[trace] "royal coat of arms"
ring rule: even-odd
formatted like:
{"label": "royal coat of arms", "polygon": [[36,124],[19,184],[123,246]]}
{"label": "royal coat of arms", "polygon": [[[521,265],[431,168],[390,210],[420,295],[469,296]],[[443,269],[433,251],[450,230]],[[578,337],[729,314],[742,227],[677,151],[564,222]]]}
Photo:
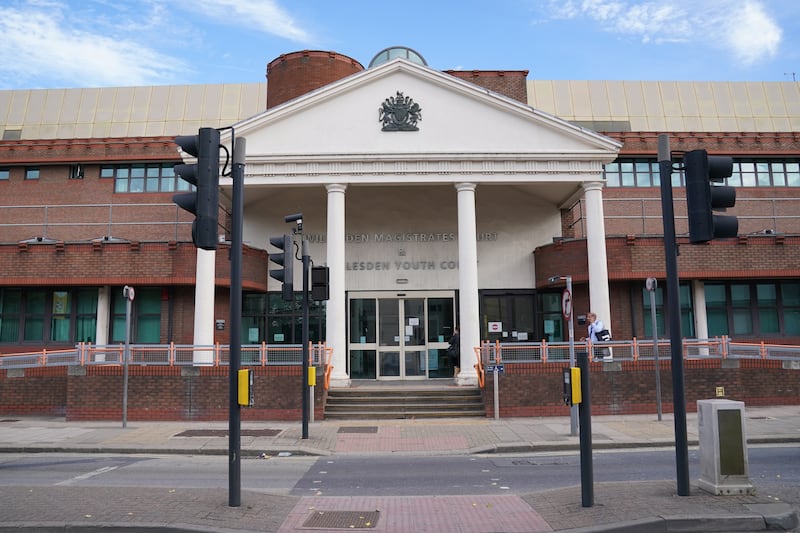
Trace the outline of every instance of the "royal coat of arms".
{"label": "royal coat of arms", "polygon": [[421,120],[421,107],[416,103],[410,97],[404,96],[402,92],[397,91],[396,96],[389,97],[384,101],[379,109],[379,120],[383,123],[382,131],[418,131],[417,122]]}

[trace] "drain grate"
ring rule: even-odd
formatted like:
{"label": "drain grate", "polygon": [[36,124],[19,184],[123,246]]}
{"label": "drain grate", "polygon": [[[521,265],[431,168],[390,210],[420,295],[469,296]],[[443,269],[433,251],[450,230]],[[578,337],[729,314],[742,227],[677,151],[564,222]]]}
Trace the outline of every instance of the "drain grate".
{"label": "drain grate", "polygon": [[307,518],[302,527],[309,528],[350,529],[368,529],[375,528],[380,516],[380,511],[315,511]]}
{"label": "drain grate", "polygon": [[[187,430],[177,434],[176,437],[224,437],[228,436],[228,430],[220,429],[198,429],[194,430]],[[240,433],[241,436],[256,437],[267,437],[276,436],[281,433],[282,430],[276,429],[243,429]]]}
{"label": "drain grate", "polygon": [[338,433],[360,433],[364,434],[377,433],[379,428],[376,426],[343,426],[338,429]]}

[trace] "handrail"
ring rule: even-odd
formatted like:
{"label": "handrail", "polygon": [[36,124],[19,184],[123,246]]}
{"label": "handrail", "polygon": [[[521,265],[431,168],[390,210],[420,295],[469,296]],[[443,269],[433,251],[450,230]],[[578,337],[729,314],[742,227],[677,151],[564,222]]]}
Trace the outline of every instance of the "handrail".
{"label": "handrail", "polygon": [[[66,366],[86,366],[119,365],[124,363],[125,346],[121,344],[101,345],[78,343],[74,348],[61,350],[44,349],[39,351],[0,355],[0,369]],[[711,339],[682,339],[681,353],[685,360],[706,359],[744,359],[800,361],[800,345],[771,344],[764,341],[749,343],[732,341],[728,336]],[[474,348],[479,383],[483,386],[486,365],[493,361],[497,364],[512,363],[562,364],[569,361],[569,343],[548,341],[504,343],[497,341],[483,341],[479,347]],[[219,344],[203,346],[171,344],[131,344],[128,365],[150,366],[225,366],[229,364],[229,346]],[[263,343],[242,346],[242,366],[289,366],[302,365],[302,345],[269,345]],[[594,349],[613,348],[613,362],[628,361],[635,363],[654,360],[654,341],[634,338],[630,340],[576,343],[575,347],[593,357]],[[325,387],[329,387],[333,367],[332,349],[323,343],[312,345],[312,361],[324,367]],[[670,341],[658,339],[658,351],[664,359],[668,359]]]}

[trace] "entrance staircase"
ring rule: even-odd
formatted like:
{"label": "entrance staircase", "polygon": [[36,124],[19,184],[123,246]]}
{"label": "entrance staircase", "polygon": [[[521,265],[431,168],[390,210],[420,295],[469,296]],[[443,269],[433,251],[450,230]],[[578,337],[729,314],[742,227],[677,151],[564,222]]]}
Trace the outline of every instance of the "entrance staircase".
{"label": "entrance staircase", "polygon": [[458,387],[450,385],[432,385],[416,386],[405,384],[400,385],[354,386],[350,388],[328,389],[324,412],[326,419],[402,419],[468,417],[485,417],[486,413],[481,390],[476,387]]}

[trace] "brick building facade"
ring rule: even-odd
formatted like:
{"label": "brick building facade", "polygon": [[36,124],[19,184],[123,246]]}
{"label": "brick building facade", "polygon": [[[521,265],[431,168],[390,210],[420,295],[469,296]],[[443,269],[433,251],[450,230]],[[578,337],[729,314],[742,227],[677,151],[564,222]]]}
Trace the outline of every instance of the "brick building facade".
{"label": "brick building facade", "polygon": [[[268,84],[0,91],[0,321],[0,353],[63,348],[79,342],[119,343],[121,286],[143,287],[137,343],[197,343],[199,329],[213,342],[228,343],[232,332],[216,323],[228,317],[230,177],[221,178],[220,247],[211,259],[195,251],[190,238],[191,217],[171,202],[183,185],[170,168],[181,160],[172,140],[203,127],[229,128],[248,138],[245,214],[243,343],[298,343],[297,310],[279,302],[280,287],[268,278],[268,238],[288,231],[282,216],[302,210],[315,263],[332,265],[332,301],[314,307],[313,341],[328,342],[336,355],[339,386],[352,379],[436,379],[454,375],[444,353],[455,326],[461,326],[463,384],[474,384],[472,348],[484,340],[511,342],[564,341],[566,327],[559,310],[561,287],[549,284],[549,277],[570,274],[574,285],[574,307],[579,317],[592,307],[612,326],[615,339],[652,337],[644,279],[665,279],[660,193],[654,166],[658,133],[669,133],[676,164],[684,151],[700,148],[734,157],[740,237],[698,246],[688,245],[684,191],[679,171],[673,175],[684,337],[703,338],[726,335],[742,340],[800,344],[800,90],[795,83],[559,82],[527,79],[527,71],[435,71],[413,60],[400,59],[363,67],[360,62],[334,52],[304,51],[281,55],[267,65]],[[403,97],[421,105],[416,130],[390,133],[380,130],[381,105],[404,106]],[[379,309],[388,294],[394,299],[398,345],[387,351],[373,329],[381,325]],[[197,306],[210,306],[215,321],[197,325]],[[196,285],[214,285],[212,303],[197,295]],[[662,327],[668,304],[659,292],[658,314]],[[204,260],[213,274],[197,279]],[[357,313],[372,313],[360,328]],[[465,238],[473,226],[478,239]]]}

